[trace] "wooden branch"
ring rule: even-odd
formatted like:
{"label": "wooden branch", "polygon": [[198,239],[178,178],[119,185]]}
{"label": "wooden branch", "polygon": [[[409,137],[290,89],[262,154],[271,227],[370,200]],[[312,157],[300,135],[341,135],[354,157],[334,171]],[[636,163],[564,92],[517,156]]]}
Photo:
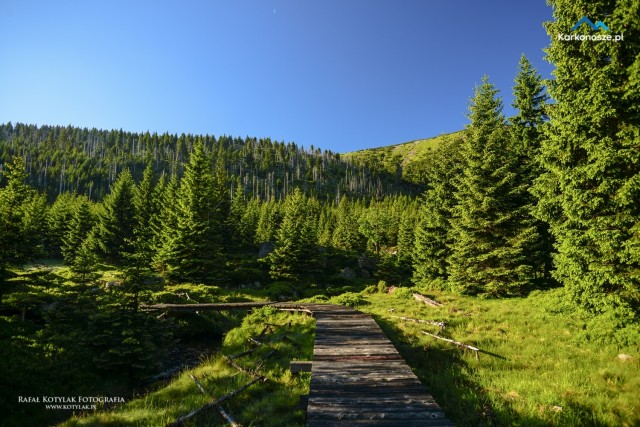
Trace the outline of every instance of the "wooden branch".
{"label": "wooden branch", "polygon": [[[233,427],[238,427],[238,425],[235,421],[224,409],[221,405],[217,406],[218,411],[223,418]],[[212,398],[213,401],[218,400],[211,394],[206,392],[202,384],[192,375],[190,375],[196,385],[202,393]]]}
{"label": "wooden branch", "polygon": [[271,302],[238,302],[236,303],[206,303],[184,304],[164,304],[142,305],[141,304],[140,309],[145,311],[162,310],[177,312],[213,311],[218,311],[239,310],[251,308],[258,308],[274,304]]}
{"label": "wooden branch", "polygon": [[234,355],[226,356],[224,357],[230,360],[245,356],[254,352],[261,348],[263,346],[267,346],[265,347],[271,348],[267,343],[272,343],[286,338],[287,337],[283,334],[268,341],[263,342],[255,339],[256,338],[249,338],[247,340],[258,346],[248,350]]}
{"label": "wooden branch", "polygon": [[254,344],[260,346],[264,346],[262,345],[269,347],[269,345],[268,344],[287,339],[286,335],[285,334],[281,334],[266,341],[261,341],[254,338],[248,338],[248,341],[252,342]]}
{"label": "wooden branch", "polygon": [[481,350],[477,348],[469,345],[458,342],[451,339],[441,337],[422,330],[422,334],[430,336],[434,338],[446,341],[456,345],[460,347],[468,349],[474,351],[476,359],[479,359],[479,354],[477,353]]}
{"label": "wooden branch", "polygon": [[260,338],[264,336],[267,332],[273,332],[273,326],[269,324],[265,324],[264,328],[263,329],[258,336]]}
{"label": "wooden branch", "polygon": [[442,322],[427,320],[418,319],[414,318],[410,318],[402,316],[389,316],[393,318],[398,318],[402,320],[409,321],[416,323],[423,323],[438,326],[442,329],[446,328],[445,327],[445,322]]}
{"label": "wooden branch", "polygon": [[418,301],[423,302],[424,304],[436,307],[438,307],[444,305],[440,303],[425,296],[418,293],[413,293],[413,297]]}
{"label": "wooden branch", "polygon": [[261,347],[255,347],[251,349],[240,353],[228,356],[223,356],[226,358],[230,360],[231,360],[245,356],[254,352],[258,350]]}
{"label": "wooden branch", "polygon": [[255,370],[254,371],[250,371],[246,369],[229,358],[225,356],[225,359],[231,366],[244,373],[255,378],[259,377],[261,376],[257,374]]}
{"label": "wooden branch", "polygon": [[257,382],[266,380],[266,377],[259,377],[252,380],[238,389],[214,401],[204,405],[197,409],[185,415],[180,417],[174,422],[167,425],[167,427],[177,427],[182,426],[184,422],[194,417],[202,412],[214,407],[218,406],[225,401],[232,398],[244,390]]}

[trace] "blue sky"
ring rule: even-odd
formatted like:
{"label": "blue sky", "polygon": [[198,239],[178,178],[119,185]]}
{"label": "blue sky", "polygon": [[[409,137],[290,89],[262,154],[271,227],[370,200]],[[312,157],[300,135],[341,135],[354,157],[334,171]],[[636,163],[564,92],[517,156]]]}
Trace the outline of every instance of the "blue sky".
{"label": "blue sky", "polygon": [[525,53],[546,79],[553,67],[544,60],[543,48],[550,44],[542,23],[551,19],[552,9],[542,0],[531,1],[333,0],[221,0],[199,1],[49,1],[3,0],[0,9],[0,122],[64,125],[140,131],[264,137],[341,152],[394,144],[462,129],[467,121],[465,114],[476,83],[486,74],[501,91],[508,115],[511,91],[520,55]]}

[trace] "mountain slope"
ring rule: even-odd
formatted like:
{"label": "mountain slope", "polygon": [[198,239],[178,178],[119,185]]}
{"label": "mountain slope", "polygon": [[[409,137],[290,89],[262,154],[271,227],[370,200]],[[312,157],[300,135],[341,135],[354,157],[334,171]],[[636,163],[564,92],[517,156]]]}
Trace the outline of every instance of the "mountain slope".
{"label": "mountain slope", "polygon": [[341,158],[379,173],[384,173],[391,174],[402,180],[417,184],[423,184],[425,175],[424,171],[425,165],[424,161],[429,157],[429,153],[434,149],[452,140],[462,138],[463,131],[459,131],[426,139],[422,139],[389,146],[363,150],[342,154]]}

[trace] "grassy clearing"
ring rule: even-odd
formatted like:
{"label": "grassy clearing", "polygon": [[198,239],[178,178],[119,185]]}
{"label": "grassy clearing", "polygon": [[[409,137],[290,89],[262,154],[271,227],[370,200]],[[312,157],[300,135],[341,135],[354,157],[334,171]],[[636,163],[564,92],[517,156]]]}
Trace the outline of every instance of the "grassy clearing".
{"label": "grassy clearing", "polygon": [[[262,308],[245,317],[240,327],[231,330],[225,337],[222,352],[203,362],[198,368],[184,372],[162,388],[133,400],[111,411],[98,412],[80,417],[74,417],[61,425],[66,426],[146,426],[165,425],[211,401],[211,397],[203,395],[189,375],[195,376],[210,393],[219,398],[237,389],[252,380],[252,376],[231,366],[223,357],[240,353],[251,348],[248,338],[259,336],[267,324],[280,325],[265,333],[261,339],[265,341],[284,334],[288,339],[273,342],[249,355],[235,359],[236,363],[250,371],[260,365],[256,372],[267,377],[268,381],[257,383],[222,405],[235,420],[243,425],[278,426],[304,425],[303,412],[297,408],[300,394],[308,394],[310,374],[292,375],[289,371],[289,362],[294,359],[311,359],[314,336],[314,320],[306,315],[280,313],[271,308]],[[184,425],[222,425],[224,421],[213,408]],[[264,359],[273,349],[278,350],[272,356]]]}
{"label": "grassy clearing", "polygon": [[[563,307],[560,289],[543,292],[536,292],[527,298],[516,298],[505,300],[486,300],[434,293],[429,296],[443,303],[443,307],[429,307],[414,300],[406,291],[398,297],[391,294],[375,293],[364,295],[365,302],[360,304],[360,309],[373,315],[418,375],[430,389],[449,417],[461,426],[489,425],[574,426],[596,425],[619,426],[640,425],[640,343],[624,348],[587,343],[582,336],[585,319]],[[451,344],[423,335],[421,331],[438,333],[438,326],[407,322],[392,316],[401,316],[447,322],[447,326],[439,335],[481,348],[479,361],[472,352],[464,352]],[[620,354],[632,355],[633,359],[625,360],[618,358]]]}

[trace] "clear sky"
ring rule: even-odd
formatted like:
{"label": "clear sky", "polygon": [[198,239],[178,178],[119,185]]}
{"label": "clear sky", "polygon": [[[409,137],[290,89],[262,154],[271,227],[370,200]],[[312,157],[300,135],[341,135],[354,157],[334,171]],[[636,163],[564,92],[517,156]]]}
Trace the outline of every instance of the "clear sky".
{"label": "clear sky", "polygon": [[545,61],[542,49],[550,43],[542,22],[551,20],[552,9],[542,0],[459,0],[222,0],[194,1],[52,1],[4,0],[0,1],[0,122],[61,125],[140,131],[264,137],[341,152],[399,143],[463,129],[469,99],[484,74],[499,88],[509,115],[513,82],[521,53],[525,53],[546,79],[553,67]]}

